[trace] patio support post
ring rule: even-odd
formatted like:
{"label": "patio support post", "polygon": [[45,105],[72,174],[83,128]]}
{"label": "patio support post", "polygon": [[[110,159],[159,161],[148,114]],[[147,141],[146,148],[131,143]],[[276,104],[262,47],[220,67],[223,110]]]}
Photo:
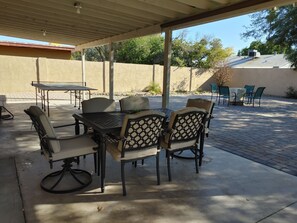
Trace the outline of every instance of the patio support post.
{"label": "patio support post", "polygon": [[170,29],[166,29],[165,32],[165,36],[164,55],[164,61],[163,80],[163,85],[162,104],[162,108],[167,108],[169,103],[170,82],[170,75],[171,59],[171,55],[172,37],[172,30]]}
{"label": "patio support post", "polygon": [[[82,49],[81,52],[82,69],[82,85],[84,86],[86,81],[85,66],[85,49]],[[82,100],[86,99],[85,98],[85,93],[86,92],[82,91]]]}
{"label": "patio support post", "polygon": [[112,99],[114,98],[114,51],[113,44],[114,43],[110,42],[109,47],[109,98]]}

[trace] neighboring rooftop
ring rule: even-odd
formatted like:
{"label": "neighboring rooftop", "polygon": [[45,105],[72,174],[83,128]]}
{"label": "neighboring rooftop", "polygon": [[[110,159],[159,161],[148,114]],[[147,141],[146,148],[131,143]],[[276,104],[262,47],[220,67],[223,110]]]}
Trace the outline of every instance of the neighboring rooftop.
{"label": "neighboring rooftop", "polygon": [[255,57],[251,56],[235,56],[230,58],[229,61],[229,66],[233,67],[234,68],[289,68],[291,67],[291,63],[284,57],[284,54],[276,54],[274,55],[260,55]]}

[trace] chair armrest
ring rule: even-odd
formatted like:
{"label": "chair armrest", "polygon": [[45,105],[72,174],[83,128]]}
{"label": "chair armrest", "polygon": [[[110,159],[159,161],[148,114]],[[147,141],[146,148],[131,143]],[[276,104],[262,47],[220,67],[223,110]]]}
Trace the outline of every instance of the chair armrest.
{"label": "chair armrest", "polygon": [[66,140],[70,140],[86,136],[86,134],[82,135],[75,135],[67,136],[57,137],[53,138],[53,137],[44,136],[43,138],[47,140],[52,140],[59,141]]}
{"label": "chair armrest", "polygon": [[[69,124],[61,125],[57,126],[53,126],[53,128],[59,128],[71,126],[75,126],[76,124],[77,123],[73,123]],[[79,124],[84,125],[83,123],[79,122]]]}

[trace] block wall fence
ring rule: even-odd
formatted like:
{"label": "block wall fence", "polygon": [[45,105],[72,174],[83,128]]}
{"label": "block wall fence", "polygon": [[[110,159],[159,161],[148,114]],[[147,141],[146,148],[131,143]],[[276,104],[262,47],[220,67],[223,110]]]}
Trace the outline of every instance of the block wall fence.
{"label": "block wall fence", "polygon": [[[80,82],[82,79],[82,65],[81,61],[54,59],[26,57],[6,56],[0,56],[0,94],[10,93],[33,92],[36,90],[31,86],[31,81],[35,81]],[[240,87],[246,84],[255,85],[256,87],[265,86],[265,94],[277,96],[285,96],[288,87],[292,86],[297,90],[297,72],[291,69],[267,68],[234,68],[232,78],[227,85],[231,87]],[[115,93],[125,93],[138,92],[142,91],[153,81],[157,83],[162,87],[163,77],[163,66],[159,65],[147,65],[133,64],[115,63],[114,84],[114,89]],[[205,91],[210,91],[209,84],[215,81],[213,76],[214,70],[197,69],[186,67],[177,67],[171,66],[170,91],[194,91],[199,88]],[[86,78],[87,86],[98,89],[96,93],[108,93],[109,89],[109,62],[90,62],[86,61]]]}

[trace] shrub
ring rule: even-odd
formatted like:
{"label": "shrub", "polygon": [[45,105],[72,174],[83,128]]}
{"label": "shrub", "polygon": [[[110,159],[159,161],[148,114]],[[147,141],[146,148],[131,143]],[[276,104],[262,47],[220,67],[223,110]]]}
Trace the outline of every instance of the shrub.
{"label": "shrub", "polygon": [[224,64],[223,66],[218,68],[216,72],[214,74],[215,79],[218,86],[223,86],[228,82],[230,81],[232,76],[232,72],[231,67],[228,66]]}
{"label": "shrub", "polygon": [[152,94],[154,95],[159,94],[161,94],[162,93],[161,88],[159,84],[155,82],[151,82],[149,86],[147,88],[146,86],[146,91],[147,91]]}
{"label": "shrub", "polygon": [[286,92],[286,97],[289,98],[293,98],[297,99],[297,91],[292,87],[288,87],[288,88]]}

